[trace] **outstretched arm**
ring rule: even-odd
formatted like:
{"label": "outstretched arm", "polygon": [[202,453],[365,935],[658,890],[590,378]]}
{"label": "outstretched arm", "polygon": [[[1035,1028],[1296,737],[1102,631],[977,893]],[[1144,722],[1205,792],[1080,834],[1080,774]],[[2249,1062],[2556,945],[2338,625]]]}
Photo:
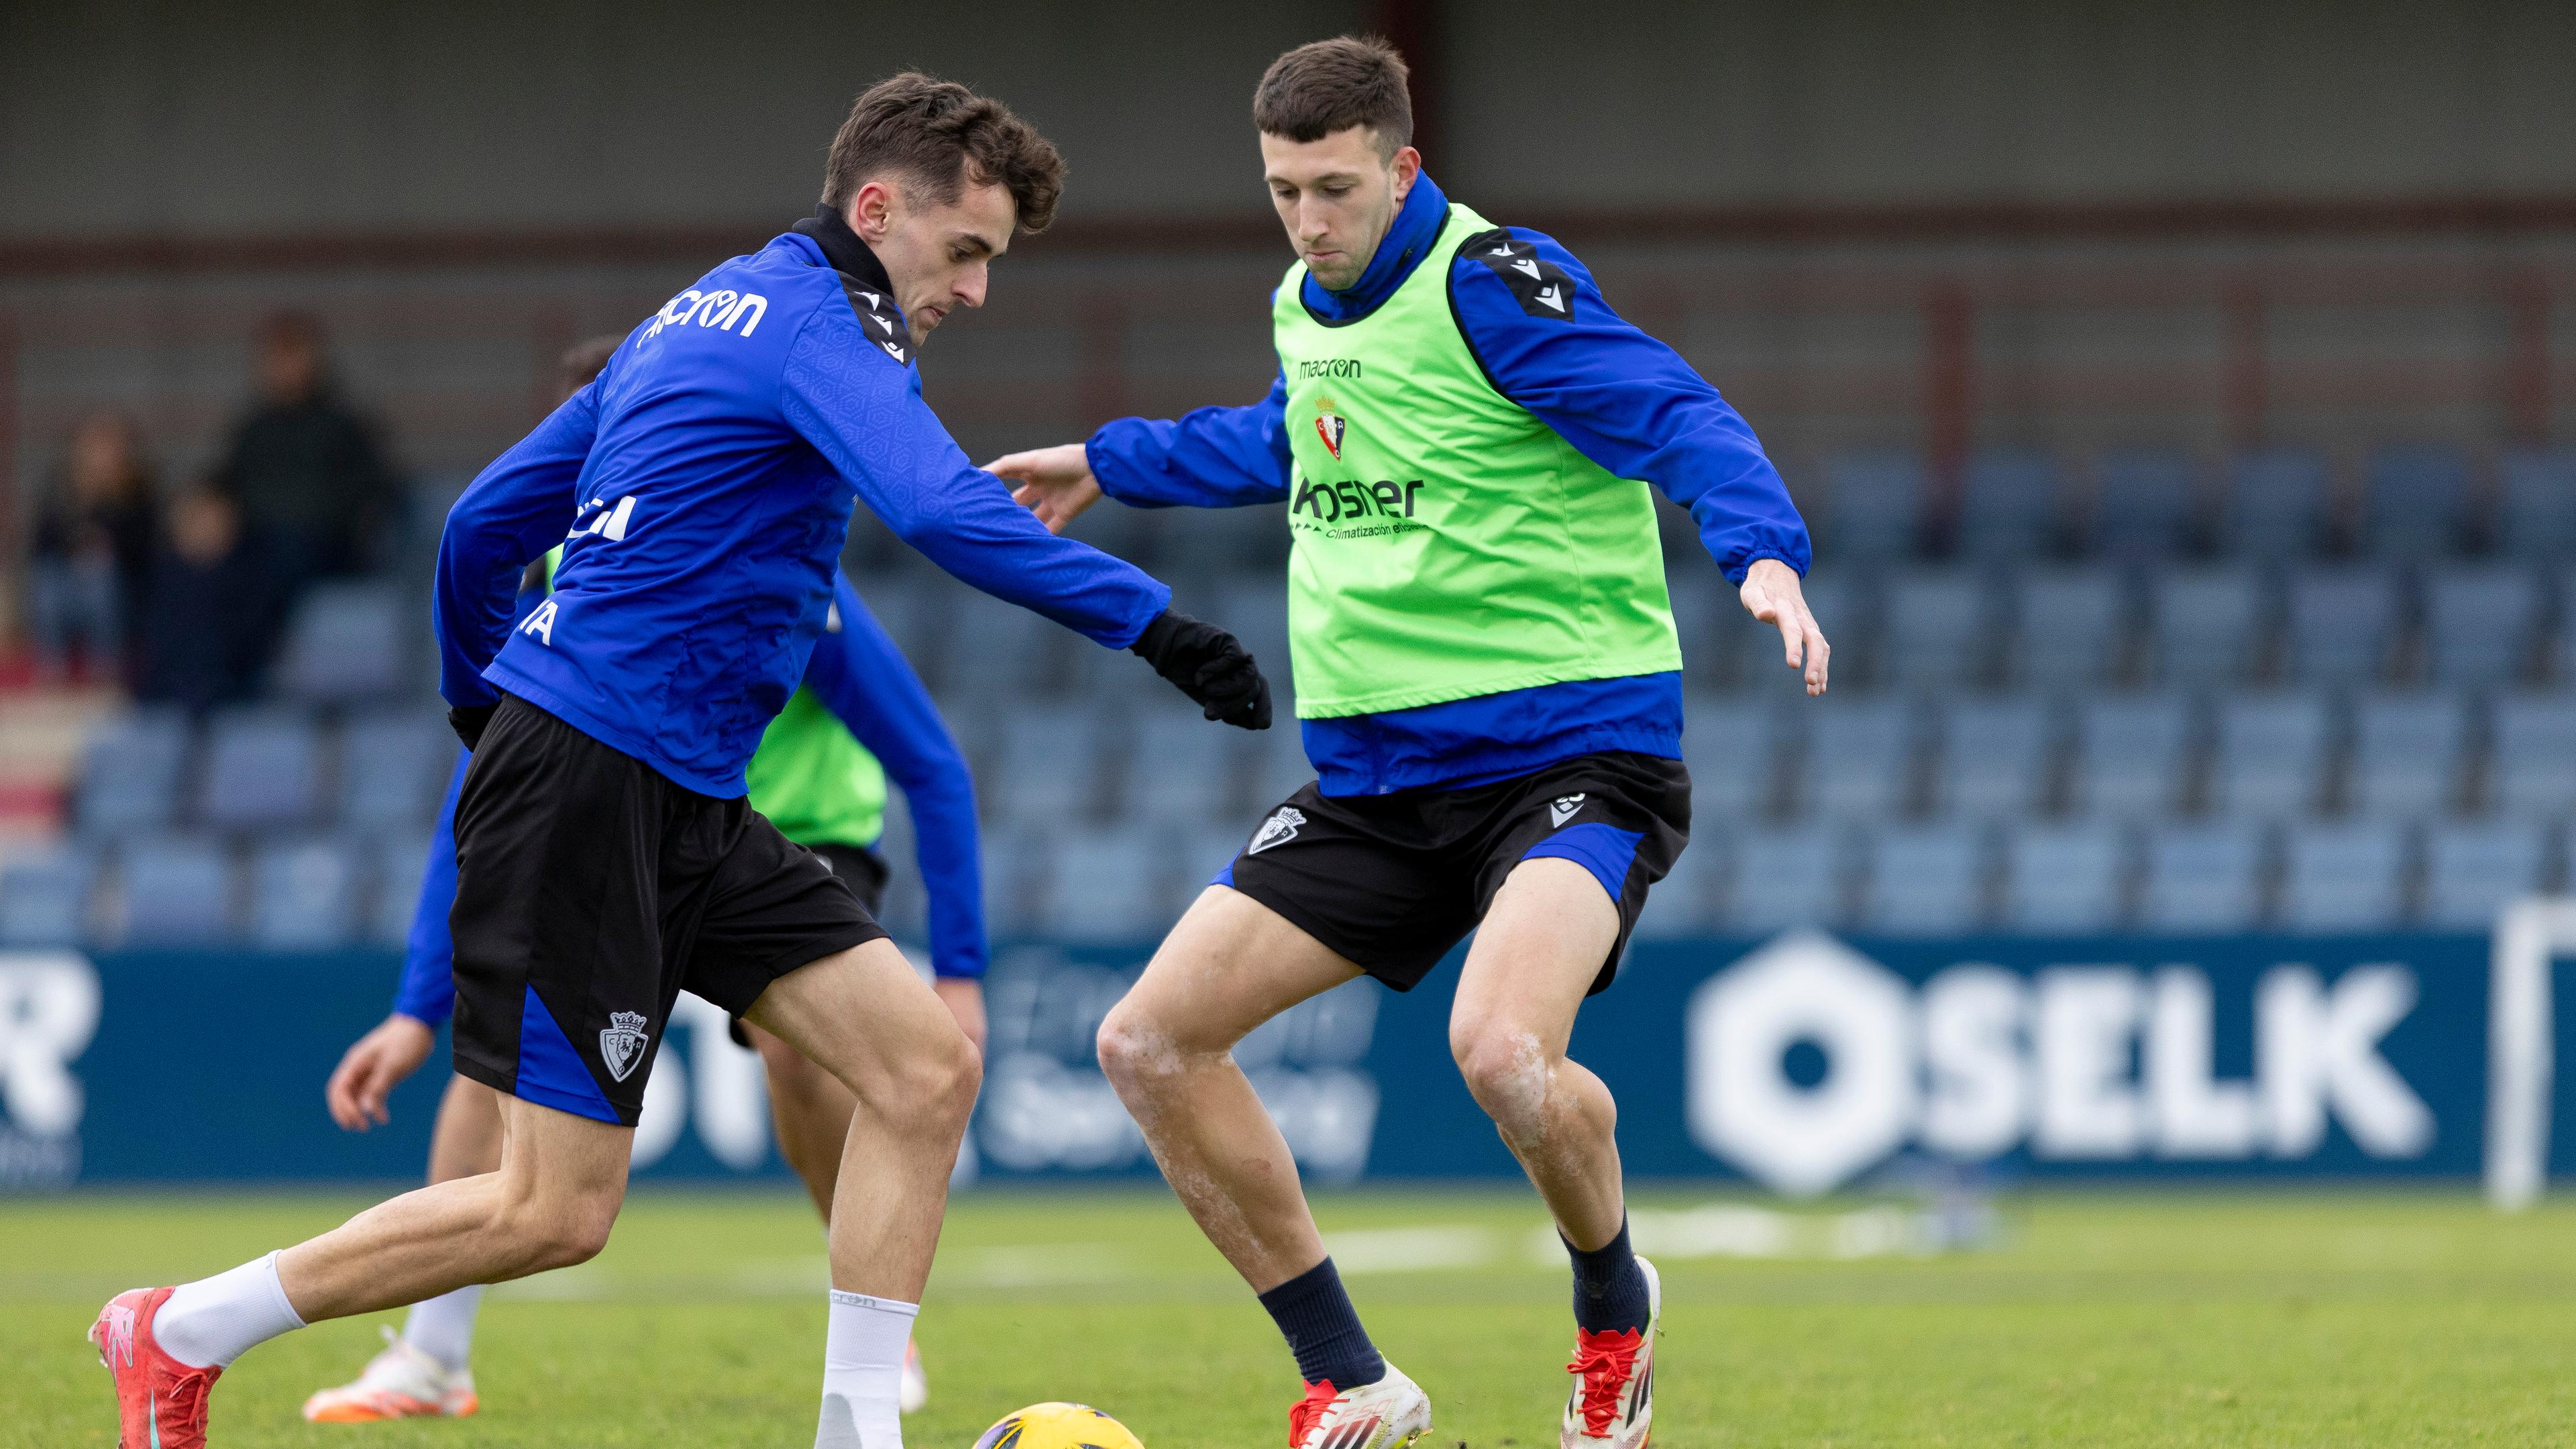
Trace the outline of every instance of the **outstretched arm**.
{"label": "outstretched arm", "polygon": [[440,648],[442,696],[453,706],[468,708],[496,703],[497,691],[480,677],[506,640],[521,567],[561,539],[575,517],[577,481],[598,430],[595,384],[577,393],[479,475],[449,511],[441,538],[435,585],[434,620]]}
{"label": "outstretched arm", "polygon": [[1692,513],[1703,543],[1755,615],[1781,629],[1788,664],[1802,671],[1810,694],[1826,689],[1829,648],[1804,603],[1799,580],[1812,558],[1807,530],[1780,476],[1741,415],[1673,350],[1616,315],[1586,269],[1551,237],[1512,227],[1471,240],[1454,261],[1448,285],[1466,341],[1499,391],[1538,417],[1590,460],[1619,477],[1646,480]]}
{"label": "outstretched arm", "polygon": [[804,682],[878,760],[904,794],[914,820],[916,857],[928,892],[931,953],[934,971],[941,977],[976,978],[983,976],[989,957],[983,914],[975,795],[969,768],[922,682],[845,577],[835,579],[836,630],[828,628],[811,655]]}
{"label": "outstretched arm", "polygon": [[1205,407],[1172,421],[1126,418],[1103,426],[1086,444],[1069,444],[1006,455],[989,465],[990,471],[1016,483],[1015,497],[1057,531],[1104,494],[1132,506],[1231,507],[1282,501],[1288,496],[1290,456],[1284,421],[1286,392],[1283,377],[1276,379],[1262,402],[1242,407]]}

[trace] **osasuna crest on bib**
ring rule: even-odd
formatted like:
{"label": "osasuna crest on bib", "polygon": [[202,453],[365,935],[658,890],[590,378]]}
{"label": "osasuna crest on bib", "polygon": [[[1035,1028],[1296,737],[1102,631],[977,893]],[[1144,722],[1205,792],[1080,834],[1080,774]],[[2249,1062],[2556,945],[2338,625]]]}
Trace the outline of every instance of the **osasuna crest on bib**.
{"label": "osasuna crest on bib", "polygon": [[1247,848],[1246,854],[1257,854],[1270,847],[1294,838],[1306,819],[1301,811],[1293,807],[1282,807],[1266,820],[1257,831]]}
{"label": "osasuna crest on bib", "polygon": [[1338,461],[1341,456],[1343,442],[1347,429],[1347,420],[1340,415],[1327,412],[1318,416],[1316,420],[1317,431],[1329,454]]}
{"label": "osasuna crest on bib", "polygon": [[1556,797],[1551,803],[1549,809],[1552,828],[1561,828],[1581,809],[1586,797],[1585,792]]}
{"label": "osasuna crest on bib", "polygon": [[602,1058],[613,1079],[622,1083],[642,1060],[648,1041],[644,1028],[648,1019],[641,1013],[616,1012],[610,1015],[611,1025],[599,1033]]}

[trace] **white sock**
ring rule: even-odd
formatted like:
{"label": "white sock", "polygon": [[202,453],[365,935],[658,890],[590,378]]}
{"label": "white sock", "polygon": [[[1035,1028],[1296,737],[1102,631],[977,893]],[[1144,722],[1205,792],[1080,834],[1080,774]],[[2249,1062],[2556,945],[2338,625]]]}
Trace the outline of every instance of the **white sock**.
{"label": "white sock", "polygon": [[152,1333],[162,1349],[178,1362],[193,1367],[227,1367],[248,1348],[305,1325],[283,1292],[276,1264],[279,1253],[273,1252],[227,1272],[176,1287],[155,1316]]}
{"label": "white sock", "polygon": [[466,1369],[480,1300],[485,1290],[482,1285],[470,1285],[416,1304],[409,1311],[403,1333],[404,1340],[438,1362],[452,1373]]}
{"label": "white sock", "polygon": [[918,1305],[834,1290],[830,1295],[821,1414],[815,1449],[899,1449],[902,1443],[899,1402],[901,1369]]}

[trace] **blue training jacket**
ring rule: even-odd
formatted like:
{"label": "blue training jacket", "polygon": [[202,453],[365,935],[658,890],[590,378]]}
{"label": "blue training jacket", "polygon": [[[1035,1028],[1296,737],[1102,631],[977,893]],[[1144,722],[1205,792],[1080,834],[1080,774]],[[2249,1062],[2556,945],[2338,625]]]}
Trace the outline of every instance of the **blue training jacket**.
{"label": "blue training jacket", "polygon": [[[826,208],[793,231],[704,275],[628,335],[597,378],[480,474],[449,513],[437,567],[436,608],[443,696],[460,707],[514,693],[691,790],[718,797],[745,794],[744,765],[800,678],[825,618],[854,495],[912,547],[972,586],[1032,609],[1109,647],[1127,647],[1169,603],[1169,589],[1131,565],[1047,532],[998,479],[973,467],[924,402],[905,325],[877,258]],[[559,541],[566,543],[552,598],[513,623],[516,570]]]}
{"label": "blue training jacket", "polygon": [[[1808,533],[1781,479],[1743,418],[1672,349],[1616,316],[1585,267],[1551,237],[1522,228],[1508,228],[1575,284],[1569,316],[1533,316],[1492,269],[1462,254],[1453,265],[1447,288],[1462,333],[1500,392],[1550,426],[1586,457],[1617,476],[1647,481],[1693,513],[1703,544],[1733,582],[1757,559],[1778,558],[1803,574],[1811,561]],[[1380,714],[1301,721],[1303,741],[1326,795],[1358,795],[1432,786],[1458,788],[1524,773],[1582,753],[1614,749],[1679,758],[1683,711],[1679,674],[1559,683]],[[1173,422],[1129,418],[1103,426],[1088,442],[1088,458],[1105,494],[1134,506],[1237,506],[1284,501],[1291,477],[1283,376],[1259,404],[1198,409]],[[1360,280],[1348,292],[1329,292],[1308,275],[1300,299],[1322,321],[1351,321],[1379,307],[1425,259],[1448,216],[1448,200],[1426,174],[1418,179]]]}
{"label": "blue training jacket", "polygon": [[[844,576],[835,576],[835,595],[844,627],[824,636],[810,656],[804,681],[879,762],[904,794],[914,820],[916,857],[928,894],[930,943],[933,970],[941,976],[980,978],[988,967],[989,951],[982,907],[978,827],[971,771],[918,676]],[[435,1027],[453,1011],[453,950],[448,921],[457,883],[452,818],[469,756],[460,751],[443,800],[408,939],[394,1010]]]}

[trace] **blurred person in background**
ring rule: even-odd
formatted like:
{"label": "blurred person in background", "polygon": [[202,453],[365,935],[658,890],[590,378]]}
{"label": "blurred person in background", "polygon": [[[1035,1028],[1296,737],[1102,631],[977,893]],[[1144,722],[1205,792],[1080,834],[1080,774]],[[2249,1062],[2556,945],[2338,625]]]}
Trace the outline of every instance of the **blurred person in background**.
{"label": "blurred person in background", "polygon": [[260,332],[256,368],[259,403],[238,423],[215,481],[240,504],[249,527],[264,534],[291,589],[309,578],[368,573],[384,567],[387,534],[404,502],[401,486],[386,463],[372,425],[348,405],[332,382],[322,330],[310,316],[284,312],[269,318]]}
{"label": "blurred person in background", "polygon": [[131,684],[134,631],[139,620],[155,544],[155,481],[135,426],[125,417],[103,412],[85,419],[73,433],[66,462],[37,501],[30,548],[30,618],[38,680],[50,683],[68,678],[77,659],[91,678]]}
{"label": "blurred person in background", "polygon": [[144,701],[179,705],[194,711],[249,699],[257,692],[277,640],[288,586],[264,537],[245,527],[240,507],[229,493],[211,483],[193,486],[172,499],[167,510],[164,541],[152,564],[147,590],[136,693]]}

